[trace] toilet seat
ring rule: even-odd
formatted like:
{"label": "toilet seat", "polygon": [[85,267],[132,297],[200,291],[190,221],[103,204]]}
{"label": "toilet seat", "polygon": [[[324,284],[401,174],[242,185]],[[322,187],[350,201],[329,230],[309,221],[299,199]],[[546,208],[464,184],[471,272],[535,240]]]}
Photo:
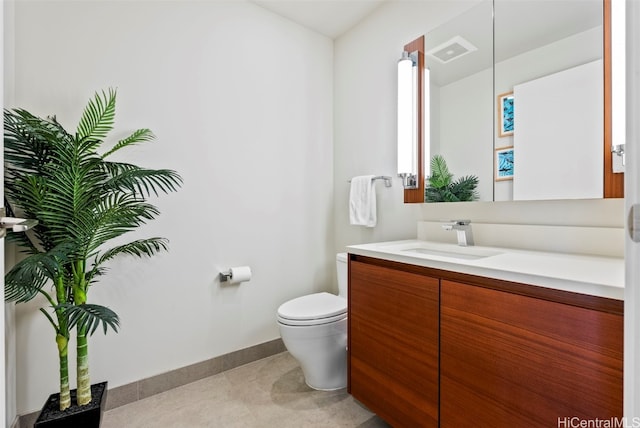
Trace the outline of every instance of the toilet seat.
{"label": "toilet seat", "polygon": [[293,326],[301,326],[320,325],[342,320],[347,317],[347,302],[345,298],[325,292],[321,292],[296,298],[286,302],[279,307],[277,314],[277,318],[280,323]]}

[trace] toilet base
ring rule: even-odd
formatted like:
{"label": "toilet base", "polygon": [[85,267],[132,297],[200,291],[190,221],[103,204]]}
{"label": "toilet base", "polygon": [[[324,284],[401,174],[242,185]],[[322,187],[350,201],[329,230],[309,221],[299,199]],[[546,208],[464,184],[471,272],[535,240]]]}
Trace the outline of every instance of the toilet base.
{"label": "toilet base", "polygon": [[345,349],[343,356],[338,355],[333,358],[333,361],[323,368],[317,366],[307,367],[299,359],[295,358],[300,364],[305,380],[306,385],[315,390],[324,391],[333,391],[346,388],[347,384],[347,354]]}
{"label": "toilet base", "polygon": [[289,352],[299,363],[305,379],[305,383],[311,388],[316,390],[329,391],[341,389],[347,387],[347,353],[346,349],[347,341],[347,322],[346,318],[332,323],[315,326],[290,326],[279,323],[280,332],[285,346]]}
{"label": "toilet base", "polygon": [[344,389],[346,388],[346,381],[344,386],[342,386],[334,388],[327,389],[323,388],[317,388],[310,385],[305,381],[305,384],[310,388],[314,390],[321,391],[329,392]]}

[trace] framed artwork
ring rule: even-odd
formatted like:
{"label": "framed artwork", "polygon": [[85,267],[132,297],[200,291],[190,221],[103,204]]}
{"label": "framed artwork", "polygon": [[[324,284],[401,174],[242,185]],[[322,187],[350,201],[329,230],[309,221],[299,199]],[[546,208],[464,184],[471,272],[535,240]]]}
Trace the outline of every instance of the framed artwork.
{"label": "framed artwork", "polygon": [[495,150],[495,181],[512,180],[514,175],[514,147],[503,147]]}
{"label": "framed artwork", "polygon": [[498,117],[499,123],[498,136],[503,137],[513,135],[514,131],[514,97],[513,92],[510,92],[498,95]]}

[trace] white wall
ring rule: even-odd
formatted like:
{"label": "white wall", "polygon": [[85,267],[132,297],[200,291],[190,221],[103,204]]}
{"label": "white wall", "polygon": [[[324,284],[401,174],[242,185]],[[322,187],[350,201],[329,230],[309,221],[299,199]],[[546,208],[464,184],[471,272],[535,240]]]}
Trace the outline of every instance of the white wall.
{"label": "white wall", "polygon": [[[246,2],[192,2],[30,1],[15,4],[15,105],[41,115],[54,114],[73,131],[82,109],[94,91],[117,86],[116,137],[140,127],[150,127],[158,137],[156,143],[131,150],[126,160],[146,166],[176,169],[186,181],[179,192],[156,200],[162,216],[141,230],[139,236],[163,236],[170,239],[170,252],[146,261],[124,259],[113,264],[108,275],[90,292],[90,300],[108,305],[121,316],[121,333],[95,336],[89,345],[93,381],[108,380],[113,387],[280,337],[274,320],[277,307],[288,298],[334,287],[332,95],[333,41]],[[57,387],[56,356],[52,330],[35,305],[22,305],[17,310],[18,413],[36,411]],[[216,276],[221,269],[246,264],[253,268],[253,281],[237,286],[220,286]]]}
{"label": "white wall", "polygon": [[435,152],[442,155],[447,162],[448,168],[454,175],[454,179],[469,175],[476,175],[479,179],[477,190],[481,201],[493,201],[493,152],[492,148],[493,140],[493,78],[492,69],[486,69],[440,88],[440,123],[439,128],[440,148]]}

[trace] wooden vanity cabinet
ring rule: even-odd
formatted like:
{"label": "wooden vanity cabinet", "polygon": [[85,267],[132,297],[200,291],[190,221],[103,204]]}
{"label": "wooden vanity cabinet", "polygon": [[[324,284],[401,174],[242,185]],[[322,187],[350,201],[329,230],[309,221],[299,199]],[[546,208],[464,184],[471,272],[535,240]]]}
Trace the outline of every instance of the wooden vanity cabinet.
{"label": "wooden vanity cabinet", "polygon": [[348,320],[349,392],[358,400],[393,426],[402,427],[438,427],[438,365],[439,279],[353,260],[353,255],[349,265],[349,316]]}
{"label": "wooden vanity cabinet", "polygon": [[609,420],[623,417],[623,302],[620,301],[360,256],[350,254],[349,275],[349,330],[348,335],[349,391],[354,397],[395,427],[431,427],[452,428],[547,427],[568,426],[580,421]]}
{"label": "wooden vanity cabinet", "polygon": [[569,426],[571,418],[583,420],[608,419],[622,416],[623,362],[623,314],[550,301],[509,292],[444,280],[441,282],[440,423],[441,428],[468,426],[481,427],[546,427]]}

